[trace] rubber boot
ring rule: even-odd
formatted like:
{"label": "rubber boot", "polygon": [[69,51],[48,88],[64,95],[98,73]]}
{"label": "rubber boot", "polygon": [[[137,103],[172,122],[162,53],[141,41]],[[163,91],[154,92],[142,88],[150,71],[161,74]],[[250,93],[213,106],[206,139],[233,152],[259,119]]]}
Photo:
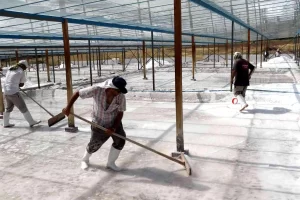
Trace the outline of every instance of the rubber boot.
{"label": "rubber boot", "polygon": [[119,155],[121,151],[122,150],[115,149],[112,145],[109,153],[107,165],[106,167],[115,171],[121,171],[122,169],[116,166],[115,163],[115,162],[119,156]]}
{"label": "rubber boot", "polygon": [[23,112],[24,117],[29,124],[31,128],[32,127],[35,125],[39,124],[41,121],[40,120],[38,121],[33,120],[33,119],[29,111],[28,111],[24,113]]}
{"label": "rubber boot", "polygon": [[81,162],[81,169],[85,170],[88,169],[89,159],[92,154],[89,154],[85,149],[85,152]]}
{"label": "rubber boot", "polygon": [[238,95],[237,97],[239,102],[241,103],[241,107],[240,111],[243,111],[246,107],[247,109],[248,105],[245,100],[243,96],[242,95]]}
{"label": "rubber boot", "polygon": [[14,125],[15,124],[10,124],[9,122],[10,116],[10,112],[4,112],[3,115],[3,126],[4,128],[13,127]]}

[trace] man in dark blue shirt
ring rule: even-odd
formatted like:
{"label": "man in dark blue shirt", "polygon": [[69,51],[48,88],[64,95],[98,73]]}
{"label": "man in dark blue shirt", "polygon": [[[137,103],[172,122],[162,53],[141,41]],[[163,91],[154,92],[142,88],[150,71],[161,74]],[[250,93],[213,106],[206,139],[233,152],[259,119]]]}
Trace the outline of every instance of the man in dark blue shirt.
{"label": "man in dark blue shirt", "polygon": [[[242,54],[239,52],[235,52],[234,55],[234,61],[235,59],[234,65],[232,71],[232,77],[231,82],[232,84],[234,79],[234,95],[235,95],[242,106],[240,110],[241,111],[243,111],[248,105],[245,100],[245,96],[247,88],[249,85],[249,81],[253,72],[255,67],[250,63],[246,60],[242,58]],[[249,72],[250,69],[250,74]]]}

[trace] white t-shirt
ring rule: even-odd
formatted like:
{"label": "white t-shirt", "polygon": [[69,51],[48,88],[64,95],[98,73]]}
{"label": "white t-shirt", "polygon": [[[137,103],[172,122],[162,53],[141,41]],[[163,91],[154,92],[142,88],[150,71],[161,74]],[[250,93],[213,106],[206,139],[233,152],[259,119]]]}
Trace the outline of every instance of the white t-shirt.
{"label": "white t-shirt", "polygon": [[26,79],[25,74],[23,69],[19,67],[17,70],[8,70],[6,76],[4,85],[2,86],[4,90],[4,94],[7,95],[11,95],[16,93],[19,92],[19,84],[21,83],[25,83],[26,81]]}

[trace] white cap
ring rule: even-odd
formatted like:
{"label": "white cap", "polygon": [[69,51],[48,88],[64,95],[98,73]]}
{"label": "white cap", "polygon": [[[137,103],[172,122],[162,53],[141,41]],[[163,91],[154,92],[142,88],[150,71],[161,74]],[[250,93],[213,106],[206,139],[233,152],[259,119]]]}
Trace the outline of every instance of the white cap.
{"label": "white cap", "polygon": [[17,63],[22,64],[23,64],[28,68],[29,67],[28,62],[25,60],[21,60]]}

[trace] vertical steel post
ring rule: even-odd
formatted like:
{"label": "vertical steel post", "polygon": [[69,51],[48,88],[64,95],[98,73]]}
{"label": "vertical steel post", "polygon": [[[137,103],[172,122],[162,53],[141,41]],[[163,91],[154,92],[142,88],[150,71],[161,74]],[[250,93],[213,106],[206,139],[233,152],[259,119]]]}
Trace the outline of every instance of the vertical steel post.
{"label": "vertical steel post", "polygon": [[234,44],[234,21],[232,21],[232,27],[231,42],[231,64],[230,79],[230,90],[232,93],[232,85],[233,85],[231,81],[233,77],[232,77],[233,61],[233,54],[234,48],[233,50]]}
{"label": "vertical steel post", "polygon": [[210,46],[208,42],[208,61],[210,61],[210,50],[209,52]]}
{"label": "vertical steel post", "polygon": [[213,49],[214,57],[214,61],[213,65],[215,69],[215,63],[216,65],[215,60],[216,62],[215,57],[215,52],[216,54],[215,49],[215,37],[214,40],[214,44]]}
{"label": "vertical steel post", "polygon": [[78,73],[80,73],[79,59],[79,53],[77,49],[77,59],[78,69]]}
{"label": "vertical steel post", "polygon": [[225,52],[225,61],[226,59],[225,63],[226,61],[226,67],[228,67],[228,39],[226,39],[226,43]]}
{"label": "vertical steel post", "polygon": [[[63,38],[64,46],[65,64],[66,76],[67,96],[67,100],[69,103],[73,94],[72,83],[72,74],[71,70],[70,51],[69,39],[68,28],[68,23],[67,19],[64,19],[64,20],[62,23]],[[69,115],[68,120],[68,126],[71,127],[75,127],[74,115]],[[73,106],[71,109],[71,112],[73,112]]]}
{"label": "vertical steel post", "polygon": [[102,70],[101,67],[102,69],[102,65],[101,61],[102,63],[101,58],[101,53],[100,49],[101,51],[100,47],[98,47],[99,57],[99,72],[98,76],[99,76],[103,75],[101,73],[103,72],[101,72]]}
{"label": "vertical steel post", "polygon": [[180,152],[184,152],[184,147],[183,126],[183,115],[182,94],[182,32],[181,11],[181,0],[174,0],[174,28],[175,50],[175,86],[176,108],[176,133],[177,151]]}
{"label": "vertical steel post", "polygon": [[123,62],[123,71],[125,71],[126,60],[125,49],[124,47],[122,51],[123,52],[122,56],[123,54],[123,60],[122,58]]}
{"label": "vertical steel post", "polygon": [[88,51],[89,62],[90,76],[90,83],[92,87],[93,84],[92,73],[91,58],[91,49],[90,40],[88,40],[88,44],[89,52]]}
{"label": "vertical steel post", "polygon": [[192,37],[192,79],[190,80],[195,80],[195,72],[196,58],[196,54],[195,39],[193,34]]}
{"label": "vertical steel post", "polygon": [[40,90],[40,84],[39,69],[38,57],[37,52],[37,48],[35,48],[35,52],[36,62],[36,69],[37,75],[38,87]]}
{"label": "vertical steel post", "polygon": [[138,67],[138,71],[140,67],[140,50],[138,46],[137,48],[137,55]]}
{"label": "vertical steel post", "polygon": [[164,61],[164,46],[162,46],[162,54],[163,66],[165,62]]}
{"label": "vertical steel post", "polygon": [[47,82],[51,82],[50,77],[50,73],[49,58],[48,50],[47,48],[45,53],[46,55],[46,62],[47,74],[47,78],[48,78]]}
{"label": "vertical steel post", "polygon": [[219,44],[217,44],[217,50],[218,58],[218,62],[220,62],[220,58],[219,49]]}
{"label": "vertical steel post", "polygon": [[53,50],[51,50],[52,62],[52,66],[53,76],[53,80],[55,84],[55,69],[54,65],[55,67],[54,60]]}
{"label": "vertical steel post", "polygon": [[261,55],[260,64],[260,68],[262,68],[263,54],[263,36],[261,36],[261,53],[260,57]]}
{"label": "vertical steel post", "polygon": [[153,35],[153,31],[151,31],[151,41],[152,55],[152,71],[153,85],[153,91],[155,91],[155,76],[154,61],[154,46]]}
{"label": "vertical steel post", "polygon": [[258,51],[258,35],[257,33],[256,44],[256,66],[257,68],[258,60],[258,55],[257,57]]}
{"label": "vertical steel post", "polygon": [[250,29],[248,29],[248,40],[247,53],[247,59],[250,63],[250,47],[251,49],[250,45],[251,46],[250,42],[251,44],[250,39]]}
{"label": "vertical steel post", "polygon": [[143,41],[142,53],[143,55],[143,66],[144,78],[142,79],[147,80],[146,73],[146,54],[145,41]]}

